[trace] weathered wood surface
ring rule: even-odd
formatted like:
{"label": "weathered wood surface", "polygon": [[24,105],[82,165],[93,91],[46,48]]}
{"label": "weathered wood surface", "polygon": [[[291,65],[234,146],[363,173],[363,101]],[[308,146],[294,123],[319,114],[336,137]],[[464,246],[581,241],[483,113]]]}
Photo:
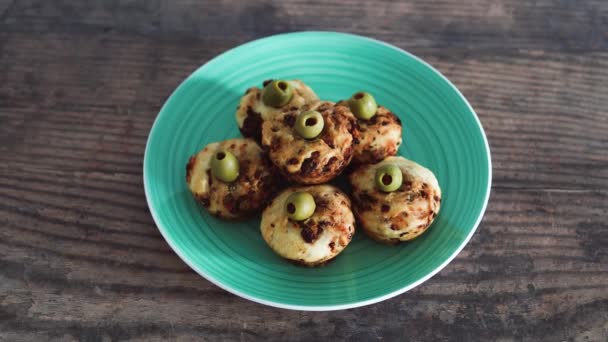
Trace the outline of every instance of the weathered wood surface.
{"label": "weathered wood surface", "polygon": [[[0,1],[0,341],[73,340],[303,340],[487,340],[606,341],[608,325],[608,1],[521,1],[499,0],[390,2],[320,1],[241,2],[237,1]],[[340,312],[314,313],[279,310],[249,302],[221,290],[192,272],[168,247],[153,224],[144,199],[141,171],[146,137],[157,112],[168,95],[191,71],[217,54],[246,41],[280,32],[311,29],[347,31],[382,39],[413,52],[438,68],[462,90],[478,113],[488,135],[494,162],[493,190],[487,213],[472,241],[452,263],[430,281],[405,294],[379,304]]]}

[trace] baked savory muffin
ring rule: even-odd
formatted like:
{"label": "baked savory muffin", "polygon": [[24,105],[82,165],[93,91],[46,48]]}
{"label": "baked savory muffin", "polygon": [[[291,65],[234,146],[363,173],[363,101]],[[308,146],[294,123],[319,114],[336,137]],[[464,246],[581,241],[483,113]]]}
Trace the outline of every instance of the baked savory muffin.
{"label": "baked savory muffin", "polygon": [[236,112],[236,118],[238,126],[243,136],[252,138],[259,142],[261,139],[261,128],[264,121],[288,110],[294,110],[308,103],[318,101],[319,99],[312,89],[299,80],[267,80],[263,82],[264,89],[260,89],[256,87],[249,88],[241,99]]}
{"label": "baked savory muffin", "polygon": [[348,105],[357,118],[357,128],[353,145],[353,164],[357,164],[376,163],[389,156],[396,155],[398,149],[402,142],[402,125],[400,119],[386,107],[381,106],[377,106],[375,100],[370,94],[362,92],[357,92],[349,100],[339,102],[339,104]]}
{"label": "baked savory muffin", "polygon": [[313,266],[323,264],[336,256],[350,243],[355,231],[355,224],[350,201],[348,197],[338,189],[329,185],[318,185],[303,187],[292,187],[285,190],[276,197],[263,212],[260,226],[262,235],[267,244],[280,256],[304,265]]}
{"label": "baked savory muffin", "polygon": [[353,208],[359,223],[369,236],[384,243],[395,243],[414,239],[423,233],[432,223],[439,211],[441,200],[441,190],[435,176],[431,171],[416,163],[401,157],[389,157],[376,164],[363,165],[350,174],[349,178],[352,188]]}
{"label": "baked savory muffin", "polygon": [[303,184],[318,184],[326,182],[338,175],[351,162],[352,156],[353,133],[356,120],[347,106],[337,105],[331,102],[324,101],[305,105],[298,109],[281,114],[273,119],[264,122],[262,132],[262,145],[268,150],[270,159],[289,180]]}
{"label": "baked savory muffin", "polygon": [[186,180],[190,190],[199,202],[213,215],[226,219],[235,219],[245,217],[260,211],[271,197],[277,192],[280,176],[263,151],[256,142],[250,139],[232,139],[217,143],[212,143],[190,158],[186,168]]}

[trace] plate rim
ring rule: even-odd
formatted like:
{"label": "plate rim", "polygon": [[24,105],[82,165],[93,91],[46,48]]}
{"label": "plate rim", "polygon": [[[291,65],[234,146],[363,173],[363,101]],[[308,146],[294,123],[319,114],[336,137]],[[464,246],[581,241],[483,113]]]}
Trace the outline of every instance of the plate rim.
{"label": "plate rim", "polygon": [[[485,131],[477,114],[469,102],[455,85],[437,69],[419,57],[407,51],[392,44],[376,39],[356,34],[333,31],[321,31],[312,30],[308,31],[297,31],[272,35],[252,40],[229,49],[212,58],[189,74],[173,91],[167,98],[157,114],[146,139],[142,172],[146,201],[154,223],[166,242],[182,261],[203,278],[222,289],[240,297],[260,304],[283,309],[306,311],[329,311],[349,309],[374,304],[395,297],[412,289],[430,279],[448,265],[466,246],[476,231],[484,216],[489,200],[492,183],[492,164],[490,148]],[[303,34],[328,34],[337,35],[364,40],[385,46],[408,56],[421,63],[443,79],[458,95],[472,113],[479,128],[484,142],[488,163],[488,181],[483,206],[472,229],[457,249],[441,264],[422,278],[409,285],[381,296],[345,304],[329,305],[301,305],[287,304],[255,297],[226,285],[205,272],[189,260],[175,244],[168,237],[165,232],[166,227],[160,224],[160,219],[150,200],[150,190],[147,185],[146,166],[149,159],[150,140],[158,126],[159,117],[167,105],[171,97],[195,74],[202,70],[209,64],[234,50],[257,42],[282,36],[297,36]]]}

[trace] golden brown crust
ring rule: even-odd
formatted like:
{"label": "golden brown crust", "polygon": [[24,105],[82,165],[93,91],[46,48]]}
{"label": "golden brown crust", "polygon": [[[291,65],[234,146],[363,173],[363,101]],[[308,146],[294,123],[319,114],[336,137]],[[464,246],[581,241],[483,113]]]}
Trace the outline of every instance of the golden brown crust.
{"label": "golden brown crust", "polygon": [[[261,142],[261,132],[263,122],[289,110],[294,110],[308,103],[319,101],[313,90],[300,80],[290,80],[289,82],[293,89],[294,94],[289,103],[279,108],[264,105],[262,98],[262,89],[255,87],[249,88],[242,97],[237,108],[236,117],[237,123],[240,130],[244,137],[252,138],[258,142]],[[264,86],[272,80],[266,80],[263,84]]]}
{"label": "golden brown crust", "polygon": [[[368,235],[378,241],[391,244],[411,240],[422,234],[431,224],[439,212],[441,200],[441,190],[433,172],[417,164],[402,157],[389,157],[379,163],[370,165],[363,165],[350,174],[349,179],[352,186],[352,194],[354,211],[360,225]],[[388,193],[377,190],[374,183],[374,177],[377,169],[386,164],[395,164],[401,169],[403,176],[402,186],[396,191]]]}
{"label": "golden brown crust", "polygon": [[[357,127],[353,144],[353,164],[363,164],[376,163],[389,156],[393,156],[397,154],[398,149],[402,142],[402,124],[400,119],[386,107],[379,106],[374,116],[368,120],[357,119]],[[346,101],[342,101],[337,104],[348,105]]]}
{"label": "golden brown crust", "polygon": [[[340,253],[351,241],[355,231],[354,215],[351,210],[351,203],[348,197],[338,189],[329,185],[318,185],[305,187],[291,187],[278,194],[263,212],[260,227],[264,239],[273,250],[282,257],[306,266],[317,266],[327,262]],[[284,209],[284,204],[289,195],[297,191],[307,191],[315,198],[316,208],[313,216],[302,222],[296,222],[288,219]]]}
{"label": "golden brown crust", "polygon": [[[354,131],[356,119],[347,106],[336,105],[331,102],[324,101],[305,105],[297,110],[289,111],[278,116],[271,120],[264,122],[262,132],[262,145],[268,149],[270,158],[273,162],[289,180],[303,184],[320,184],[330,180],[342,172],[352,159],[352,145],[353,139],[352,132]],[[323,117],[325,125],[323,132],[317,139],[308,140],[300,137],[293,128],[297,115],[306,110],[318,110]]]}
{"label": "golden brown crust", "polygon": [[[261,148],[252,139],[232,139],[217,143],[211,143],[198,153],[190,158],[186,168],[186,180],[191,191],[197,200],[213,215],[226,219],[237,219],[249,216],[262,210],[265,204],[277,191],[280,176],[274,167],[269,161]],[[226,183],[214,177],[211,172],[210,161],[213,155],[220,150],[229,151],[235,155],[239,161],[239,176],[235,182]]]}

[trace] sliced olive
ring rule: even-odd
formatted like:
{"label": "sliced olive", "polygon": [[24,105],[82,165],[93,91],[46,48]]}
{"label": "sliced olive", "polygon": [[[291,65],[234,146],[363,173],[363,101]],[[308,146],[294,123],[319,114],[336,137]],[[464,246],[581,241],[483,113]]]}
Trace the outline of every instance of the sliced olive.
{"label": "sliced olive", "polygon": [[298,115],[296,119],[294,127],[297,133],[302,137],[306,139],[312,139],[317,137],[323,131],[324,125],[324,121],[322,115],[317,111],[305,111]]}
{"label": "sliced olive", "polygon": [[281,107],[289,103],[293,95],[293,89],[289,82],[282,80],[273,80],[265,86],[262,92],[262,98],[265,105],[271,106],[277,108]]}
{"label": "sliced olive", "polygon": [[285,210],[287,215],[289,219],[296,221],[302,221],[307,219],[312,216],[316,208],[316,205],[313,197],[310,193],[306,192],[295,192],[288,197],[285,203]]}
{"label": "sliced olive", "polygon": [[227,151],[219,151],[214,154],[211,163],[211,170],[213,175],[218,179],[229,183],[234,181],[238,178],[239,174],[239,161],[231,152]]}
{"label": "sliced olive", "polygon": [[398,166],[389,164],[381,167],[376,171],[375,175],[375,179],[376,187],[380,190],[384,192],[392,192],[398,189],[402,184],[402,172]]}
{"label": "sliced olive", "polygon": [[373,96],[366,92],[357,92],[349,99],[348,103],[352,113],[358,118],[363,120],[367,120],[373,117],[377,110],[377,104]]}

